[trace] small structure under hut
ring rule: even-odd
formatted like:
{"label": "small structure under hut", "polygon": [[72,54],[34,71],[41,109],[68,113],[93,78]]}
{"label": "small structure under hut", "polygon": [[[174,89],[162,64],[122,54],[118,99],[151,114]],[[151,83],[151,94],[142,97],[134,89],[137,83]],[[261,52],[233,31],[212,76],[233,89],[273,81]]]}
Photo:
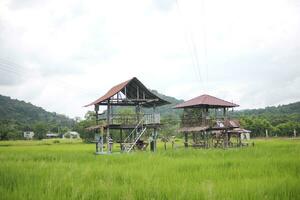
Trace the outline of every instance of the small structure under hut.
{"label": "small structure under hut", "polygon": [[[119,138],[120,147],[123,152],[129,152],[134,149],[145,149],[148,145],[147,141],[143,141],[143,137],[148,133],[151,151],[156,151],[156,141],[158,133],[158,129],[160,128],[160,114],[156,112],[156,107],[170,103],[155,95],[142,84],[136,77],[119,84],[110,89],[106,94],[95,101],[85,106],[94,106],[96,114],[96,118],[97,126],[91,127],[90,130],[95,130],[96,134],[95,138],[96,140],[96,153],[101,154],[103,153],[104,133],[106,133],[107,152],[111,154],[113,139],[110,130],[119,130],[120,137]],[[114,113],[115,108],[120,106],[128,106],[135,107],[135,114],[131,114],[125,115]],[[99,106],[106,106],[107,108],[103,114],[99,114]],[[143,112],[143,108],[147,108],[148,113]],[[99,126],[99,121],[103,122]]]}
{"label": "small structure under hut", "polygon": [[[184,109],[183,114],[181,120],[181,128],[178,130],[184,134],[185,141],[184,143],[186,148],[190,145],[194,147],[201,147],[205,148],[212,147],[221,147],[226,148],[232,146],[242,146],[241,138],[241,134],[239,122],[236,120],[230,119],[229,113],[229,109],[239,106],[239,105],[208,95],[202,95],[192,99],[175,106],[175,108],[180,109]],[[192,136],[192,142],[190,143],[188,138]]]}

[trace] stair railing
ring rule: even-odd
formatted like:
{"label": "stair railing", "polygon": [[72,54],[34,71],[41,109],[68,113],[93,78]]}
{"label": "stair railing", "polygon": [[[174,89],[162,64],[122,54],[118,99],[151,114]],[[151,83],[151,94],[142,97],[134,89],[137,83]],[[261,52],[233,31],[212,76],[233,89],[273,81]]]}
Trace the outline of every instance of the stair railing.
{"label": "stair railing", "polygon": [[133,144],[131,145],[127,151],[128,154],[133,148],[136,144],[137,142],[140,138],[145,132],[147,128],[148,127],[144,127],[140,133],[139,133],[135,139]]}
{"label": "stair railing", "polygon": [[142,124],[142,128],[143,128],[143,124],[144,118],[143,116],[142,118],[132,131],[129,135],[125,138],[124,143],[128,142],[127,141],[131,136],[135,131],[136,133],[138,129]]}

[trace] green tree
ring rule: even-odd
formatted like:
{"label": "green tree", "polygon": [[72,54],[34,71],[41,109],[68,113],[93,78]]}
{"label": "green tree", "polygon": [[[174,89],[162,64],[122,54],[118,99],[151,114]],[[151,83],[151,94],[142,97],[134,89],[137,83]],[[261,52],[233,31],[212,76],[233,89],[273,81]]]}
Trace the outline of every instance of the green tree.
{"label": "green tree", "polygon": [[87,130],[88,127],[95,126],[96,124],[95,112],[91,111],[88,111],[85,115],[85,119],[83,120],[81,120],[75,124],[74,129],[76,131],[79,133],[81,138],[86,141],[92,141],[94,138],[94,132],[90,131]]}
{"label": "green tree", "polygon": [[34,126],[34,130],[33,128],[35,135],[35,136],[37,139],[41,139],[45,138],[48,131],[49,130],[47,124],[43,122],[37,122]]}
{"label": "green tree", "polygon": [[85,115],[85,117],[84,115],[85,120],[95,120],[96,118],[96,113],[93,111],[88,111]]}
{"label": "green tree", "polygon": [[253,117],[244,117],[240,119],[241,126],[246,129],[248,129],[252,131],[251,135],[254,136],[265,136],[265,131],[268,130],[269,134],[273,134],[274,128],[268,120],[263,118]]}
{"label": "green tree", "polygon": [[162,130],[161,131],[161,135],[165,136],[166,137],[177,135],[177,131],[179,127],[179,119],[173,115],[169,115],[164,117],[162,117],[161,122],[161,123],[163,126]]}
{"label": "green tree", "polygon": [[299,123],[294,122],[290,121],[289,122],[283,123],[276,126],[276,129],[278,136],[293,136],[294,132],[295,129],[299,134],[300,128]]}

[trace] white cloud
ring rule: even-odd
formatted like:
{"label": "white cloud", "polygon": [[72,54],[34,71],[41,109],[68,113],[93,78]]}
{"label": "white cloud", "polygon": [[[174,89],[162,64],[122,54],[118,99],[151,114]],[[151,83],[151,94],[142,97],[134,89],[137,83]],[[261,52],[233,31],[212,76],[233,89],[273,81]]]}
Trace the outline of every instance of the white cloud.
{"label": "white cloud", "polygon": [[82,115],[87,111],[82,106],[104,94],[111,86],[135,76],[150,88],[181,99],[188,99],[203,93],[208,93],[224,99],[236,101],[243,108],[252,108],[291,102],[300,99],[298,91],[300,72],[300,45],[298,37],[300,28],[300,5],[295,1],[277,0],[273,1],[265,0],[240,1],[236,0],[223,1],[219,0],[183,1],[168,0],[160,1],[155,0],[105,1],[94,0],[88,1],[75,0],[59,1],[24,1],[3,0],[0,4],[0,58],[9,60],[9,66],[0,63],[0,93],[31,102],[49,110],[73,116]]}

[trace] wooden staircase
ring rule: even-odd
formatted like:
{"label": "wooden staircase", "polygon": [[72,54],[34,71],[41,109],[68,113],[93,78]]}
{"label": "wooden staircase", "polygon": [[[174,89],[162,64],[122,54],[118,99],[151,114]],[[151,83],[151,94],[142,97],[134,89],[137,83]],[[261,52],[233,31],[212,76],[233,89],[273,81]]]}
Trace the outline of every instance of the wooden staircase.
{"label": "wooden staircase", "polygon": [[[146,132],[147,128],[148,127],[144,126],[144,119],[143,117],[140,121],[132,131],[127,137],[122,144],[122,148],[123,152],[129,153],[132,150],[139,140],[143,135]],[[131,139],[129,138],[136,132],[135,137],[132,142],[127,142]]]}

